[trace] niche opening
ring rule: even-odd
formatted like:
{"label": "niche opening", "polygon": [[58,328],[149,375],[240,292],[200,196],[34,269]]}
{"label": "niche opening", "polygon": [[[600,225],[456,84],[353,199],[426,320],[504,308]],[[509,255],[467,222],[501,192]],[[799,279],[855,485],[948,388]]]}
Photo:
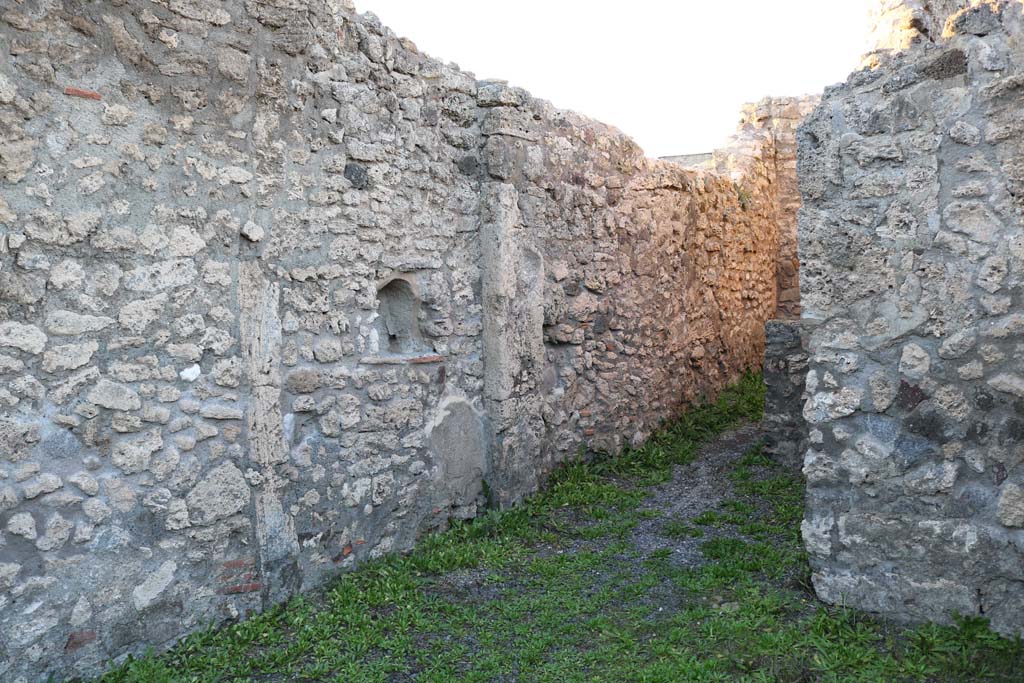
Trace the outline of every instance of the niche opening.
{"label": "niche opening", "polygon": [[402,279],[393,279],[378,290],[378,329],[381,352],[398,355],[421,353],[427,349],[422,337],[419,323],[420,303],[410,283]]}

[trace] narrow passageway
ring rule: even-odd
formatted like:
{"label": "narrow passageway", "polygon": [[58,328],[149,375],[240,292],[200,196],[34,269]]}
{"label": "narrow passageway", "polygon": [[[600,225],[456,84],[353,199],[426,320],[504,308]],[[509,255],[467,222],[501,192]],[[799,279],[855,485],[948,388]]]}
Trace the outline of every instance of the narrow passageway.
{"label": "narrow passageway", "polygon": [[[1024,680],[1024,222],[1024,0],[873,0],[876,48],[845,81],[810,97],[770,96],[744,107],[734,136],[697,167],[650,157],[623,131],[425,53],[348,0],[19,0],[0,14],[0,152],[0,683],[94,679],[115,666],[107,681],[927,681]],[[693,88],[688,72],[663,82],[706,106],[714,94]]]}
{"label": "narrow passageway", "polygon": [[849,610],[823,606],[812,597],[798,528],[803,512],[803,478],[768,459],[761,451],[760,378],[751,376],[713,406],[696,409],[640,447],[613,459],[571,465],[557,473],[547,489],[522,507],[489,515],[423,541],[409,557],[382,560],[341,578],[325,590],[223,630],[193,635],[166,656],[131,662],[103,680],[110,682],[209,681],[481,682],[790,681],[977,681],[979,671],[991,674],[983,680],[1014,681],[1024,663],[1023,646],[998,639],[977,622],[966,620],[956,628],[925,626],[911,631]]}

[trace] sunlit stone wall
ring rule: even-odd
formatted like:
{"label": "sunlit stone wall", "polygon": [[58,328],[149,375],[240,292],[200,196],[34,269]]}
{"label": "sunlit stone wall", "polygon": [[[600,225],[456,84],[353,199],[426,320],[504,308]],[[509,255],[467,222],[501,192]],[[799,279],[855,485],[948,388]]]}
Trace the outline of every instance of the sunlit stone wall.
{"label": "sunlit stone wall", "polygon": [[[797,215],[801,202],[797,179],[797,127],[820,102],[819,95],[798,97],[769,97],[743,107],[736,140],[747,136],[756,139],[758,134],[770,136],[771,146],[768,162],[773,168],[778,206],[777,219],[779,238],[778,256],[776,266],[776,279],[778,303],[776,314],[777,319],[796,319],[800,317],[799,265],[797,241]],[[729,147],[716,153],[719,172],[729,172],[728,152],[737,146],[735,142]]]}
{"label": "sunlit stone wall", "polygon": [[885,51],[902,50],[923,42],[934,42],[940,39],[945,31],[947,20],[962,7],[970,4],[970,0],[873,0],[869,4],[869,33],[867,43],[869,54],[867,59],[874,60],[873,51]]}
{"label": "sunlit stone wall", "polygon": [[647,160],[635,144],[616,130],[430,59],[351,6],[316,0],[53,2],[26,0],[0,9],[0,288],[0,679],[14,682],[97,671],[111,658],[166,645],[203,624],[242,617],[375,556],[409,549],[420,536],[481,510],[485,480],[500,506],[532,493],[556,464],[582,450],[614,450],[644,438],[662,421],[761,363],[764,321],[775,314],[780,184],[771,125],[741,132],[720,173]]}

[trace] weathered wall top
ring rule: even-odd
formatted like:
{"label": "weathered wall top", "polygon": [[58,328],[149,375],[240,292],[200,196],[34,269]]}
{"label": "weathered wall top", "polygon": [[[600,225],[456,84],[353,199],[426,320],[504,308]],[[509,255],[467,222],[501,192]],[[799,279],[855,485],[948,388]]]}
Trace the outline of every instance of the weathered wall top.
{"label": "weathered wall top", "polygon": [[868,42],[869,50],[904,50],[917,42],[926,41],[936,42],[942,36],[947,19],[960,9],[969,5],[972,0],[876,0],[872,6],[869,15],[869,31]]}
{"label": "weathered wall top", "polygon": [[[880,53],[903,50],[922,43],[936,43],[955,35],[985,32],[992,27],[991,19],[982,18],[994,16],[1001,11],[1001,7],[1019,4],[1020,0],[874,0],[869,15],[868,53],[865,57],[865,65],[876,65]],[[988,6],[992,11],[978,12],[966,12],[970,7]]]}

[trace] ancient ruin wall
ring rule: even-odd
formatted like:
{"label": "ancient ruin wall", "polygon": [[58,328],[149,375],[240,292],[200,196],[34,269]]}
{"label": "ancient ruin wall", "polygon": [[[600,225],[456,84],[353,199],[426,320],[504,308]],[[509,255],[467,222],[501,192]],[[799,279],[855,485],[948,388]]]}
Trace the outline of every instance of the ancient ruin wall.
{"label": "ancient ruin wall", "polygon": [[[485,449],[477,224],[478,180],[459,166],[477,145],[476,84],[472,77],[422,58],[369,22],[322,4],[149,2],[20,5],[0,13],[0,81],[3,250],[0,283],[2,367],[0,437],[0,679],[16,680],[43,672],[95,672],[106,658],[168,642],[205,623],[241,616],[319,582],[323,574],[413,543],[417,535],[474,506]],[[454,424],[471,450],[462,459],[447,456]]]}
{"label": "ancient ruin wall", "polygon": [[794,474],[800,471],[807,448],[807,423],[803,416],[803,408],[806,398],[805,389],[809,358],[804,337],[804,324],[801,320],[777,319],[768,322],[766,326],[766,350],[763,368],[766,396],[762,426],[764,434],[763,451],[777,463],[784,466]]}
{"label": "ancient ruin wall", "polygon": [[867,44],[869,50],[866,60],[877,63],[878,56],[875,52],[887,52],[904,50],[918,44],[936,42],[943,36],[947,20],[966,4],[966,0],[874,0],[870,3],[869,20],[869,32]]}
{"label": "ancient ruin wall", "polygon": [[1021,2],[978,3],[944,21],[946,39],[922,41],[826,92],[822,104],[800,128],[799,172],[804,204],[800,219],[801,285],[810,359],[804,415],[810,427],[805,466],[809,492],[804,532],[818,595],[828,601],[877,611],[898,618],[948,620],[953,612],[990,617],[995,628],[1008,633],[1024,630],[1024,312],[1024,164],[1024,55]]}
{"label": "ancient ruin wall", "polygon": [[779,199],[773,126],[742,126],[713,171],[687,169],[673,163],[646,159],[633,142],[617,131],[564,112],[496,83],[482,86],[484,157],[489,178],[483,190],[482,224],[486,272],[507,274],[502,278],[484,278],[485,342],[488,349],[488,391],[496,439],[492,456],[515,481],[500,488],[512,497],[531,490],[552,466],[584,449],[611,452],[642,442],[666,418],[760,365],[764,344],[763,321],[774,316],[776,308],[775,270],[779,252]]}
{"label": "ancient ruin wall", "polygon": [[[799,97],[765,97],[757,102],[744,104],[736,132],[724,147],[708,153],[672,156],[661,158],[692,168],[713,169],[721,175],[741,180],[746,171],[743,160],[752,156],[761,157],[766,163],[765,170],[772,179],[777,206],[775,210],[779,237],[776,271],[777,303],[776,318],[794,320],[799,318],[799,262],[797,250],[797,212],[801,202],[796,173],[796,130],[798,125],[821,99],[816,95]],[[763,147],[766,140],[770,143],[768,148]]]}
{"label": "ancient ruin wall", "polygon": [[775,193],[777,204],[776,215],[779,237],[776,271],[777,303],[776,319],[796,319],[800,317],[799,265],[797,241],[797,215],[801,200],[797,179],[797,126],[818,105],[820,98],[816,95],[800,97],[768,97],[743,107],[738,132],[726,149],[715,151],[716,168],[721,173],[736,172],[733,157],[743,158],[758,152],[749,148],[750,141],[759,141],[762,135],[770,138],[770,151],[765,158],[770,173],[774,175]]}
{"label": "ancient ruin wall", "polygon": [[283,599],[367,558],[410,548],[420,535],[479,511],[487,481],[497,504],[511,504],[537,488],[548,470],[579,450],[611,450],[642,438],[661,421],[760,363],[764,321],[775,313],[778,199],[772,136],[761,130],[742,137],[752,154],[735,156],[728,176],[649,160],[620,132],[429,59],[351,6],[325,2],[132,0],[114,3],[19,3],[0,16],[0,285],[0,679],[16,681],[98,670],[108,658],[161,646],[206,623],[239,617]]}

